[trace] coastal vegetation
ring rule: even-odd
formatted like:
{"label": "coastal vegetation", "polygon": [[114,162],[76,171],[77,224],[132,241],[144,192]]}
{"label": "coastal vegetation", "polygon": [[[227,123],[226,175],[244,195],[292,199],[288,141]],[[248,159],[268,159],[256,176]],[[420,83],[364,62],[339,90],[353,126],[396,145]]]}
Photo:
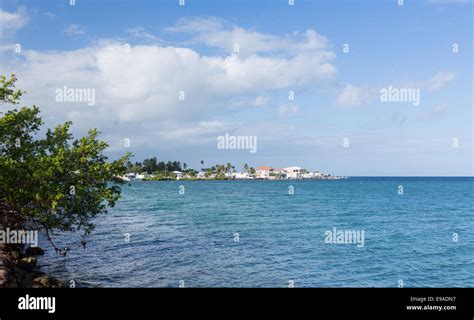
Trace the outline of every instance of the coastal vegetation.
{"label": "coastal vegetation", "polygon": [[[108,144],[98,139],[100,134],[96,129],[89,130],[86,136],[75,139],[71,133],[71,121],[60,124],[53,128],[42,131],[43,120],[40,116],[40,110],[37,106],[15,108],[0,114],[0,209],[0,229],[7,227],[24,228],[44,232],[57,253],[66,254],[69,249],[56,247],[53,236],[58,232],[78,232],[82,235],[84,247],[86,238],[94,229],[93,218],[100,214],[106,213],[108,208],[115,205],[121,194],[120,184],[124,181],[115,178],[127,172],[126,164],[132,155],[127,153],[118,160],[110,161],[104,154]],[[16,76],[12,75],[8,80],[5,76],[0,76],[0,103],[17,106],[24,92],[15,88]],[[43,137],[40,132],[45,132]]]}
{"label": "coastal vegetation", "polygon": [[127,163],[127,174],[119,178],[125,181],[139,180],[146,181],[181,180],[272,180],[295,179],[336,179],[345,178],[317,172],[311,172],[305,169],[299,167],[275,168],[268,166],[263,166],[255,168],[245,163],[243,167],[243,171],[238,171],[234,165],[230,163],[213,165],[212,167],[204,168],[202,159],[201,162],[201,168],[199,171],[188,167],[186,163],[181,164],[179,161],[158,162],[157,157],[146,159],[143,162]]}

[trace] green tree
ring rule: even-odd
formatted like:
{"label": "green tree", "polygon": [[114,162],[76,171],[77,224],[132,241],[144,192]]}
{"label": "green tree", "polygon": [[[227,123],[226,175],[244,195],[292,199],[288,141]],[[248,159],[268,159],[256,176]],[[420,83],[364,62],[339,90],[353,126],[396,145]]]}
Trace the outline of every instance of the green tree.
{"label": "green tree", "polygon": [[216,179],[218,180],[222,180],[226,179],[225,174],[227,172],[227,168],[226,165],[221,165],[217,164],[216,167]]}
{"label": "green tree", "polygon": [[0,75],[0,103],[3,103],[18,104],[20,98],[24,92],[20,90],[16,90],[15,87],[15,83],[17,80],[16,76],[13,73],[10,78],[10,79],[7,80],[6,76]]}
{"label": "green tree", "polygon": [[[39,229],[46,232],[54,248],[58,250],[50,238],[56,232],[81,232],[84,238],[94,230],[93,218],[100,214],[106,213],[108,208],[114,206],[121,195],[120,180],[115,178],[124,174],[131,154],[127,153],[119,160],[108,162],[108,158],[103,153],[108,145],[98,139],[100,133],[95,129],[89,130],[88,135],[75,140],[70,132],[72,122],[67,122],[47,130],[44,137],[39,138],[39,131],[43,123],[40,115],[40,109],[34,106],[14,109],[0,115],[0,201],[12,208],[16,213],[16,220],[23,222],[25,227]],[[12,76],[8,82],[5,77],[0,77],[0,103],[18,104],[22,93],[14,90],[16,78]]]}
{"label": "green tree", "polygon": [[131,161],[127,161],[126,166],[127,173],[132,172],[132,170],[134,166],[132,162]]}
{"label": "green tree", "polygon": [[144,167],[141,162],[136,162],[134,166],[132,167],[131,172],[137,174],[143,173],[144,171]]}
{"label": "green tree", "polygon": [[144,167],[144,171],[149,174],[153,173],[153,172],[157,171],[158,167],[157,163],[157,159],[156,157],[152,157],[154,158],[146,159],[143,162]]}

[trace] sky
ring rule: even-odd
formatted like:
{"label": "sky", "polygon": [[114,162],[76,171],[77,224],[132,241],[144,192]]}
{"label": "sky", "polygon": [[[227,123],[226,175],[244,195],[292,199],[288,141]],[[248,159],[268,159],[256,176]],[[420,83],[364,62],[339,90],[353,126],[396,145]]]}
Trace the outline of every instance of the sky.
{"label": "sky", "polygon": [[[134,153],[136,162],[155,155],[160,161],[176,160],[195,168],[217,164],[231,162],[240,171],[244,165],[283,167],[294,165],[337,175],[358,176],[473,176],[473,2],[465,0],[405,0],[401,6],[398,0],[363,0],[317,1],[295,0],[291,6],[288,0],[235,1],[185,0],[184,5],[179,5],[180,0],[146,1],[107,0],[103,1],[77,0],[73,6],[69,0],[22,1],[0,0],[0,74],[15,73],[19,79],[17,86],[27,92],[22,99],[22,105],[38,105],[47,127],[70,120],[74,123],[73,131],[76,136],[85,135],[89,128],[98,128],[111,147],[106,152],[113,159],[128,151]],[[257,137],[256,153],[248,149],[217,148],[218,137],[227,135],[235,137]],[[82,89],[94,94],[87,99],[60,100],[58,93]],[[396,96],[395,90],[410,92],[400,101]],[[388,100],[381,96],[391,88]],[[0,111],[6,111],[11,106],[1,105]]]}

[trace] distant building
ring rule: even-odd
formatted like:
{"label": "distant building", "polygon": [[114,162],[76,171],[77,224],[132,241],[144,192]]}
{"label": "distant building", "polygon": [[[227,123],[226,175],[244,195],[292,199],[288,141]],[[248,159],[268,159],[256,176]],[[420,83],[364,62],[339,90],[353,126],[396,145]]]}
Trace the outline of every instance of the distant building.
{"label": "distant building", "polygon": [[234,179],[249,179],[249,174],[247,173],[236,172],[232,174]]}
{"label": "distant building", "polygon": [[179,180],[184,177],[182,176],[184,175],[183,172],[177,171],[173,171],[172,173],[176,175],[176,179]]}
{"label": "distant building", "polygon": [[274,168],[271,175],[272,176],[277,179],[286,179],[287,177],[287,176],[286,172],[284,168]]}
{"label": "distant building", "polygon": [[[332,176],[329,174],[325,174],[318,171],[312,172],[297,166],[292,166],[284,168],[273,168],[270,166],[260,166],[256,168],[254,175],[248,172],[235,172],[231,171],[223,173],[223,174],[226,179],[248,180],[256,179],[271,180],[294,179],[347,179],[347,177]],[[180,171],[175,171],[171,172],[176,176],[176,180],[187,179],[201,179],[210,180],[218,178],[222,179],[222,171],[218,176],[215,172],[211,173],[209,169],[208,171],[194,172],[196,171],[188,172],[187,174]],[[127,173],[124,175],[116,178],[126,181],[143,180],[151,180],[157,176],[155,175],[144,172],[140,174],[136,173]]]}
{"label": "distant building", "polygon": [[205,177],[205,172],[203,171],[201,171],[195,176],[199,179],[204,179]]}
{"label": "distant building", "polygon": [[259,179],[268,179],[270,175],[273,171],[273,168],[269,166],[260,166],[256,168],[256,178]]}
{"label": "distant building", "polygon": [[120,177],[123,181],[128,182],[132,181],[136,179],[136,175],[133,173],[128,173],[124,175],[125,176]]}
{"label": "distant building", "polygon": [[287,178],[292,179],[297,179],[301,178],[302,170],[302,168],[301,167],[291,166],[293,167],[288,167],[284,169],[287,175]]}
{"label": "distant building", "polygon": [[147,174],[145,173],[141,173],[143,174],[137,174],[135,178],[137,180],[142,180],[146,178],[147,176]]}
{"label": "distant building", "polygon": [[249,179],[253,179],[248,172],[234,172],[233,175],[234,175],[234,179],[240,180],[244,179],[248,180]]}

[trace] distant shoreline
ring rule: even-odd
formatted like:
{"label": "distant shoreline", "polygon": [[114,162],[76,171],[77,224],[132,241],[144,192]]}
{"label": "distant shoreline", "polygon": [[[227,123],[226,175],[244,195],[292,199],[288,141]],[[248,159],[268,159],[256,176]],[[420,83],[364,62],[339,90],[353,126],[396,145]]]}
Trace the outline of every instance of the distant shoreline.
{"label": "distant shoreline", "polygon": [[339,180],[359,179],[364,178],[385,178],[390,179],[394,178],[403,179],[417,178],[436,179],[447,179],[451,178],[458,179],[474,179],[474,176],[335,176],[331,178],[312,178],[284,179],[211,179],[213,178],[205,179],[170,179],[137,179],[125,182],[144,182],[167,181],[169,182],[174,181],[280,181],[284,182],[295,181],[316,181]]}
{"label": "distant shoreline", "polygon": [[332,177],[316,178],[277,178],[273,179],[263,178],[255,178],[251,179],[247,178],[236,179],[230,178],[225,178],[221,179],[217,178],[151,178],[135,179],[125,180],[121,177],[118,177],[126,182],[136,182],[134,181],[142,182],[165,181],[302,181],[335,180],[346,180],[352,178],[347,176],[330,176]]}

